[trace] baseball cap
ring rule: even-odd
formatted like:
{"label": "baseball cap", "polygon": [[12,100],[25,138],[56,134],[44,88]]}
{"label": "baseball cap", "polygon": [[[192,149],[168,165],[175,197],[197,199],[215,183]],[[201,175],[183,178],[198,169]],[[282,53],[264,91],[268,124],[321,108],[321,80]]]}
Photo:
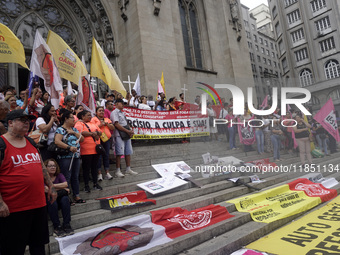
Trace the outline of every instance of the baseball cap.
{"label": "baseball cap", "polygon": [[12,120],[23,117],[26,117],[31,120],[35,119],[37,118],[33,115],[29,115],[22,109],[18,109],[20,110],[15,110],[11,111],[8,113],[6,118],[7,122],[10,120]]}

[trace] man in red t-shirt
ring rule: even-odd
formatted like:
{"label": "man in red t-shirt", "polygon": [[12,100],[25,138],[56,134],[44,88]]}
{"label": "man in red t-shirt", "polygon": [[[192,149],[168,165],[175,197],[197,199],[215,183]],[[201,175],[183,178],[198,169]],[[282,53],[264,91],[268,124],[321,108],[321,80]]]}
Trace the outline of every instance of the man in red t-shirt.
{"label": "man in red t-shirt", "polygon": [[24,136],[28,131],[30,121],[36,118],[32,115],[28,115],[22,110],[14,110],[7,114],[8,132],[1,137],[4,141],[6,145],[4,152],[6,156],[2,160],[0,168],[0,254],[24,254],[26,245],[29,245],[31,254],[45,254],[44,244],[49,243],[49,237],[47,221],[47,217],[46,200],[44,192],[44,182],[48,188],[48,198],[52,204],[56,200],[57,194],[55,190],[45,167],[42,163],[40,153]]}

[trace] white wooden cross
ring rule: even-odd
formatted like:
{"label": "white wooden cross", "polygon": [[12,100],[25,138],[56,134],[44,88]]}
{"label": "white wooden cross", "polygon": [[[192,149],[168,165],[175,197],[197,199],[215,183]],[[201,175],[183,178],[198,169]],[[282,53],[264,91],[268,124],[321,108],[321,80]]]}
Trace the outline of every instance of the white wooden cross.
{"label": "white wooden cross", "polygon": [[130,80],[130,76],[128,74],[128,81],[123,81],[123,83],[125,83],[129,85],[129,91],[131,95],[131,83],[133,86],[135,82],[133,82]]}
{"label": "white wooden cross", "polygon": [[186,100],[186,95],[185,97],[186,93],[185,91],[189,90],[187,89],[186,88],[186,84],[184,84],[184,88],[181,88],[181,89],[183,92],[184,96],[184,100]]}

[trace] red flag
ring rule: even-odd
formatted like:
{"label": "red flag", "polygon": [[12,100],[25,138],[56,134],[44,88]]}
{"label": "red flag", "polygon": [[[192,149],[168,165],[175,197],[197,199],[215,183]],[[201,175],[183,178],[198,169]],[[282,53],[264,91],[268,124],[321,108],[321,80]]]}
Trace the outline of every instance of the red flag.
{"label": "red flag", "polygon": [[264,99],[261,105],[260,104],[261,109],[263,109],[267,107],[268,105],[268,94]]}
{"label": "red flag", "polygon": [[339,142],[340,141],[340,137],[337,123],[336,118],[334,106],[331,97],[326,103],[317,113],[314,117],[314,119],[320,123],[325,129],[327,131]]}
{"label": "red flag", "polygon": [[195,209],[197,210],[188,211],[179,207],[164,209],[163,210],[151,211],[152,217],[152,222],[156,224],[161,225],[165,227],[166,235],[170,238],[175,238],[195,231],[200,229],[214,224],[235,216],[230,214],[225,207],[217,205],[210,205],[205,207]]}
{"label": "red flag", "polygon": [[295,190],[304,191],[308,197],[320,197],[323,203],[324,202],[329,201],[337,196],[337,191],[334,189],[329,189],[325,188],[322,184],[318,183],[315,183],[305,178],[300,178],[298,179],[293,181],[289,183],[288,183],[290,190]]}

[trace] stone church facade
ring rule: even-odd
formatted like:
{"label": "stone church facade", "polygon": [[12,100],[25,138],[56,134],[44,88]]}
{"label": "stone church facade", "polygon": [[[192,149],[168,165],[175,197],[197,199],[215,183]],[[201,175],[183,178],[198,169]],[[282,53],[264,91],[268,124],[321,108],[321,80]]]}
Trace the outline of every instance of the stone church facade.
{"label": "stone church facade", "polygon": [[[177,0],[173,1],[157,0],[63,0],[56,1],[48,0],[0,0],[0,22],[5,24],[18,36],[25,48],[27,62],[29,65],[35,32],[39,31],[46,40],[48,29],[56,32],[69,44],[80,57],[84,54],[86,61],[87,69],[90,70],[91,56],[91,41],[94,36],[114,66],[121,80],[125,81],[129,75],[133,81],[140,74],[142,94],[156,95],[158,81],[163,70],[167,96],[178,96],[185,83],[187,90],[187,101],[193,102],[195,96],[201,93],[196,82],[204,82],[211,85],[218,84],[233,84],[239,87],[246,93],[246,88],[254,86],[245,33],[240,12],[241,4],[236,0]],[[8,84],[23,90],[27,85],[28,71],[15,64],[0,64],[0,86]],[[228,91],[218,90],[219,94],[227,99],[231,96]]]}

